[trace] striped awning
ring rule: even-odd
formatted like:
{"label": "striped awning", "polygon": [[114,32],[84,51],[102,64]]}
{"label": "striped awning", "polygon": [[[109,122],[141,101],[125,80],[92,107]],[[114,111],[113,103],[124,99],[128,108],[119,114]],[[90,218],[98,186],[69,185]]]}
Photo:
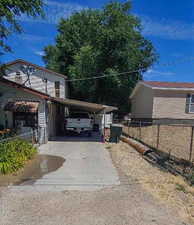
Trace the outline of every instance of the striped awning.
{"label": "striped awning", "polygon": [[17,101],[13,102],[8,102],[4,107],[4,111],[21,112],[25,112],[36,113],[38,110],[39,102],[22,101]]}

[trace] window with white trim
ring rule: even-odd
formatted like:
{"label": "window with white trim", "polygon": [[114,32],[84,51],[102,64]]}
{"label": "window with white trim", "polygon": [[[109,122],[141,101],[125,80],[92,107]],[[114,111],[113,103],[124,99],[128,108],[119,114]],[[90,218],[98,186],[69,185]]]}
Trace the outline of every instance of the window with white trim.
{"label": "window with white trim", "polygon": [[186,112],[189,113],[194,113],[194,94],[189,94],[187,95],[186,106]]}
{"label": "window with white trim", "polygon": [[55,81],[55,97],[60,97],[60,81]]}
{"label": "window with white trim", "polygon": [[21,72],[20,71],[16,71],[15,76],[15,81],[16,83],[20,83],[21,84],[22,83],[22,79]]}

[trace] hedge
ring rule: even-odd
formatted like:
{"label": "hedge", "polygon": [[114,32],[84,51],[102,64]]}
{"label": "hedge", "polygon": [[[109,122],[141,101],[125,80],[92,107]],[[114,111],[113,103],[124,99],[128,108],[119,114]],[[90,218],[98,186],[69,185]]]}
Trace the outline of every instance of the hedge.
{"label": "hedge", "polygon": [[19,139],[15,139],[13,140],[1,143],[0,144],[0,174],[7,174],[15,172],[24,167],[24,166],[26,162],[27,161],[33,158],[33,156],[37,153],[37,149],[31,144],[24,140]]}

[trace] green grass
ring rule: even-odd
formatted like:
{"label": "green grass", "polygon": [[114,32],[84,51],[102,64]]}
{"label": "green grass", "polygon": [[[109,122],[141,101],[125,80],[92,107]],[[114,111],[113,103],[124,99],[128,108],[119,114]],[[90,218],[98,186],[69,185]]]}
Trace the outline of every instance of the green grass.
{"label": "green grass", "polygon": [[194,185],[194,168],[193,168],[187,178],[191,185]]}
{"label": "green grass", "polygon": [[37,153],[37,149],[31,144],[24,140],[19,139],[15,139],[15,140],[8,141],[6,142],[0,143],[0,174],[9,174],[15,172],[24,167],[26,161],[27,161],[33,158],[33,156]]}
{"label": "green grass", "polygon": [[187,191],[183,185],[177,183],[176,186],[176,190],[181,191],[185,193],[187,193]]}

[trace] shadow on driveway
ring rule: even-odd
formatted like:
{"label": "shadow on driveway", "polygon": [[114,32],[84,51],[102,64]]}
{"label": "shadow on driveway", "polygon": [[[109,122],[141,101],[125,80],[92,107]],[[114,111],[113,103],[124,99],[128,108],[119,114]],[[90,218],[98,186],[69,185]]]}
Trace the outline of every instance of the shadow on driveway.
{"label": "shadow on driveway", "polygon": [[54,137],[50,139],[50,141],[55,142],[103,142],[102,135],[101,136],[99,132],[93,132],[91,137],[88,137],[87,134],[75,134],[60,136]]}

